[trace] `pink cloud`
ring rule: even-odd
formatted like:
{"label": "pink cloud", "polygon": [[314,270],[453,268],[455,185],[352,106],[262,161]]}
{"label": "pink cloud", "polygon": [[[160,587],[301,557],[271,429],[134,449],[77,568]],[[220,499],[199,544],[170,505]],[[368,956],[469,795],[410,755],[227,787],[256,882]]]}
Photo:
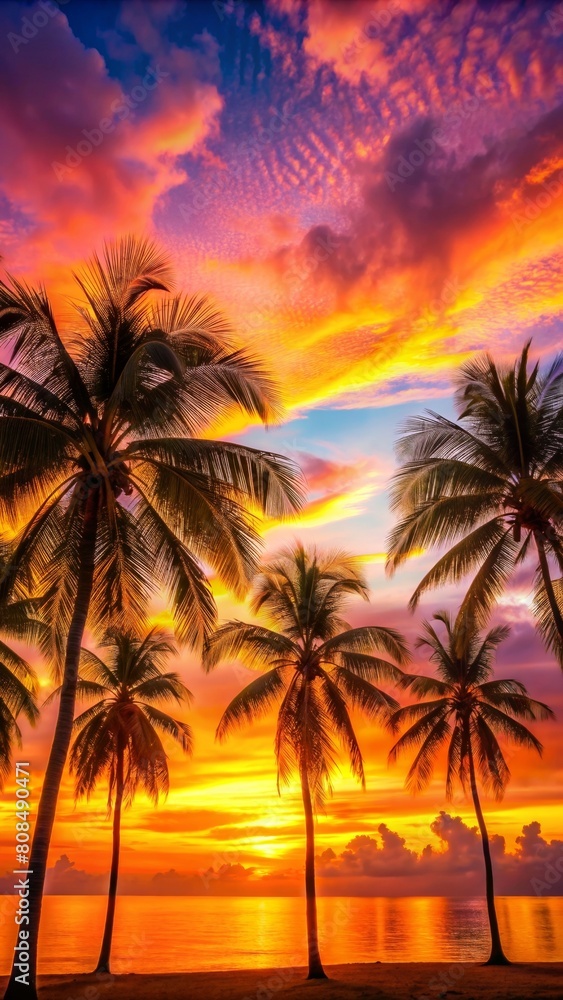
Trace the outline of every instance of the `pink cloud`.
{"label": "pink cloud", "polygon": [[[390,30],[396,39],[397,24],[402,20],[403,9],[398,0],[392,0],[378,8],[375,4],[370,5],[361,0],[328,3],[324,0],[312,0],[308,9],[308,36],[304,43],[305,50],[316,62],[330,64],[340,76],[356,84],[364,73],[381,84],[387,83],[391,61],[388,57],[387,47]],[[395,31],[390,27],[395,20]]]}
{"label": "pink cloud", "polygon": [[[320,879],[346,878],[363,880],[363,885],[355,883],[359,894],[390,895],[479,895],[483,889],[483,859],[481,842],[477,827],[469,826],[458,816],[452,816],[442,811],[431,825],[432,832],[441,843],[440,850],[430,843],[418,854],[406,846],[406,840],[383,823],[378,826],[378,836],[360,835],[351,840],[344,851],[338,855],[330,848],[317,858],[317,870]],[[490,838],[498,893],[516,895],[563,895],[563,840],[546,841],[541,835],[541,825],[535,821],[523,827],[515,853],[507,852],[504,837],[494,834]]]}
{"label": "pink cloud", "polygon": [[[216,69],[216,52],[205,38],[197,49],[181,49],[167,41],[150,19],[172,13],[174,4],[147,7],[127,6],[127,29],[135,35],[137,51],[149,55],[148,69],[124,83],[112,77],[99,50],[87,47],[73,34],[65,14],[59,13],[42,29],[41,36],[14,50],[8,46],[0,68],[0,93],[3,97],[0,119],[5,153],[0,176],[0,188],[19,223],[5,234],[5,257],[9,268],[42,272],[83,255],[95,243],[120,231],[142,231],[150,224],[153,208],[164,192],[187,178],[177,157],[197,149],[215,127],[223,103],[212,77]],[[0,9],[2,34],[20,29],[18,10]]]}

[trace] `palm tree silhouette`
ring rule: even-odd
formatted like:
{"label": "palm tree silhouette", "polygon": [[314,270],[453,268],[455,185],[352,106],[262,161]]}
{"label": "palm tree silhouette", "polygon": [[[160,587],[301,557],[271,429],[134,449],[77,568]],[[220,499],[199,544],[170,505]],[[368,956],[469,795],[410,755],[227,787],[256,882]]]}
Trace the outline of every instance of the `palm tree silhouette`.
{"label": "palm tree silhouette", "polygon": [[432,699],[400,708],[392,716],[389,724],[394,731],[409,726],[390,751],[389,758],[394,762],[400,753],[419,747],[407,775],[406,785],[413,793],[422,790],[430,781],[440,751],[447,746],[446,794],[450,800],[457,780],[465,790],[469,785],[481,835],[486,877],[486,898],[491,937],[491,951],[487,964],[509,964],[502,948],[495,906],[493,873],[488,835],[478,793],[477,772],[484,790],[492,792],[497,800],[502,799],[510,777],[510,772],[497,737],[501,735],[518,746],[542,752],[542,744],[518,719],[532,720],[552,718],[553,714],[547,706],[530,698],[524,685],[514,680],[491,680],[496,647],[509,636],[509,627],[498,626],[481,635],[474,620],[460,612],[453,623],[447,611],[441,611],[432,617],[445,627],[444,641],[430,622],[423,623],[424,631],[416,646],[430,649],[430,659],[436,666],[437,677],[405,674],[402,682],[416,697]]}
{"label": "palm tree silhouette", "polygon": [[89,796],[103,777],[108,779],[108,808],[113,807],[113,842],[107,912],[100,955],[95,972],[109,972],[119,866],[122,803],[131,804],[139,787],[157,804],[160,793],[167,794],[169,786],[168,760],[160,734],[175,740],[186,754],[192,752],[192,734],[189,726],[165,713],[159,706],[166,701],[189,702],[191,695],[176,673],[165,671],[166,660],[175,650],[170,637],[162,631],[154,629],[141,638],[127,632],[109,631],[101,645],[109,650],[109,658],[103,660],[90,650],[82,650],[77,696],[99,699],[74,721],[75,736],[70,753],[70,769],[76,776],[76,797]]}
{"label": "palm tree silhouette", "polygon": [[404,463],[394,476],[391,502],[401,519],[389,536],[387,569],[392,573],[415,551],[436,545],[450,547],[418,585],[410,601],[413,609],[426,591],[477,570],[464,601],[463,610],[481,616],[483,621],[515,569],[535,547],[539,562],[535,580],[534,608],[540,633],[563,667],[563,586],[559,577],[553,581],[550,558],[559,572],[563,571],[563,358],[559,356],[543,376],[537,365],[528,371],[529,343],[511,368],[497,365],[488,354],[464,364],[457,379],[456,399],[459,415],[458,423],[434,413],[408,420],[397,449]]}
{"label": "palm tree silhouette", "polygon": [[[39,715],[36,700],[38,685],[36,673],[27,661],[4,641],[0,638],[0,790],[4,789],[4,784],[10,773],[14,745],[21,746],[21,731],[17,720],[21,714],[31,725],[35,725]],[[34,603],[23,600],[0,607],[0,629],[4,634],[27,643],[41,642],[44,633],[40,622],[32,616],[36,609]]]}
{"label": "palm tree silhouette", "polygon": [[330,780],[338,756],[337,739],[346,752],[352,773],[365,785],[363,760],[348,709],[355,706],[377,720],[385,719],[399,704],[372,682],[396,682],[403,675],[398,667],[378,654],[381,650],[403,665],[409,659],[404,639],[393,629],[375,626],[351,628],[342,617],[347,597],[356,596],[368,599],[367,585],[353,556],[340,552],[322,554],[299,544],[281,551],[263,566],[254,586],[251,609],[254,613],[265,612],[277,629],[235,621],[227,622],[207,639],[204,649],[203,667],[210,669],[226,658],[241,658],[248,667],[267,670],[231,700],[219,724],[216,736],[222,741],[238,726],[253,722],[280,701],[274,747],[278,766],[278,788],[296,771],[300,778],[306,829],[305,879],[307,904],[308,978],[326,978],[319,952],[316,903],[313,807],[330,791]]}
{"label": "palm tree silhouette", "polygon": [[259,364],[234,346],[226,323],[204,297],[158,296],[169,288],[169,258],[149,241],[128,238],[106,247],[102,259],[96,256],[76,277],[82,300],[77,328],[62,340],[45,290],[31,289],[17,281],[0,284],[0,343],[11,348],[11,365],[0,364],[0,513],[19,510],[19,530],[7,554],[14,571],[0,578],[0,605],[34,581],[44,599],[43,614],[52,627],[52,658],[63,681],[56,726],[38,808],[31,858],[29,945],[30,986],[17,983],[13,969],[6,996],[36,998],[37,941],[47,857],[59,789],[72,732],[80,652],[86,621],[100,630],[112,625],[143,631],[148,598],[161,585],[169,593],[177,637],[198,647],[216,622],[216,608],[202,560],[235,592],[243,594],[253,575],[260,548],[255,511],[282,517],[301,503],[301,482],[292,463],[276,455],[209,438],[218,421],[235,410],[264,422],[279,414],[278,395]]}

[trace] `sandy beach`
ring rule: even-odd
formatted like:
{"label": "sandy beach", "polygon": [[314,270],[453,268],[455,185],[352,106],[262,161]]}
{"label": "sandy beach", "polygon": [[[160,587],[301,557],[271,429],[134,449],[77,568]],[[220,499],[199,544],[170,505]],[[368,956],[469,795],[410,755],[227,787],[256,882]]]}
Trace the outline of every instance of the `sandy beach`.
{"label": "sandy beach", "polygon": [[93,975],[40,977],[40,996],[42,1000],[176,1000],[268,1000],[287,998],[293,1000],[310,1000],[313,996],[319,1000],[361,1000],[372,997],[381,1000],[436,1000],[446,997],[476,1000],[560,1000],[563,996],[563,963],[519,964],[503,968],[491,968],[479,965],[452,965],[436,963],[378,964],[341,965],[326,967],[331,980],[306,982],[303,969],[274,969],[270,970],[143,975],[129,974],[105,979]]}

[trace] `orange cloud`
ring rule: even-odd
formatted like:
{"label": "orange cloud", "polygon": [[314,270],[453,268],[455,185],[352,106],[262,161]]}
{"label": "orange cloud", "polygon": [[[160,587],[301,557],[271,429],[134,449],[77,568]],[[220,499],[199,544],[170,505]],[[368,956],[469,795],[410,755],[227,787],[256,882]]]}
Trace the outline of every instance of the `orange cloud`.
{"label": "orange cloud", "polygon": [[[146,9],[142,26],[131,21],[129,28],[137,31],[142,48],[152,60],[145,73],[132,76],[127,84],[112,78],[99,51],[85,46],[73,33],[66,17],[61,11],[42,29],[41,40],[13,52],[7,45],[0,71],[0,90],[3,94],[2,129],[10,157],[4,160],[0,189],[21,221],[4,230],[4,255],[10,268],[65,285],[60,266],[73,264],[103,240],[123,231],[143,231],[151,222],[153,208],[164,192],[186,179],[185,170],[178,166],[177,157],[197,148],[215,127],[223,102],[214,83],[208,80],[214,57],[213,49],[181,49],[148,32],[149,14]],[[6,10],[3,27],[18,28],[17,17],[11,25]]]}

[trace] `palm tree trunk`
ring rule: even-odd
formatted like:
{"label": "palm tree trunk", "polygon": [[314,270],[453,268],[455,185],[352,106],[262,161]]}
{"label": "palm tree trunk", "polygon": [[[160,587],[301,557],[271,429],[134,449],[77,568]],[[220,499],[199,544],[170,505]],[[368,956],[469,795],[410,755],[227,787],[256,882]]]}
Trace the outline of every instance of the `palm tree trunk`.
{"label": "palm tree trunk", "polygon": [[320,979],[327,978],[321,962],[318,941],[315,875],[314,834],[314,818],[308,776],[304,767],[301,768],[301,780],[306,829],[306,851],[305,874],[307,916],[308,958],[308,979]]}
{"label": "palm tree trunk", "polygon": [[82,534],[79,549],[79,565],[76,597],[66,647],[63,684],[61,689],[58,716],[38,807],[29,866],[29,918],[27,943],[29,947],[29,973],[24,975],[16,966],[17,958],[15,958],[4,1000],[37,1000],[36,978],[38,938],[43,894],[50,841],[56,812],[57,800],[71,738],[74,715],[80,653],[93,585],[98,512],[98,489],[90,489],[85,501]]}
{"label": "palm tree trunk", "polygon": [[534,533],[534,537],[538,553],[542,577],[547,597],[552,613],[556,628],[563,647],[563,616],[559,607],[553,586],[548,562],[543,539],[539,533]]}
{"label": "palm tree trunk", "polygon": [[110,973],[110,958],[115,911],[120,851],[120,840],[121,812],[124,788],[124,753],[122,745],[118,745],[116,767],[116,795],[114,808],[112,858],[108,896],[108,902],[105,926],[99,959],[95,973]]}
{"label": "palm tree trunk", "polygon": [[478,794],[472,749],[469,744],[468,753],[471,789],[475,810],[481,835],[486,875],[486,898],[491,937],[491,950],[487,965],[506,965],[511,964],[504,954],[501,941],[495,905],[493,873],[489,839]]}

